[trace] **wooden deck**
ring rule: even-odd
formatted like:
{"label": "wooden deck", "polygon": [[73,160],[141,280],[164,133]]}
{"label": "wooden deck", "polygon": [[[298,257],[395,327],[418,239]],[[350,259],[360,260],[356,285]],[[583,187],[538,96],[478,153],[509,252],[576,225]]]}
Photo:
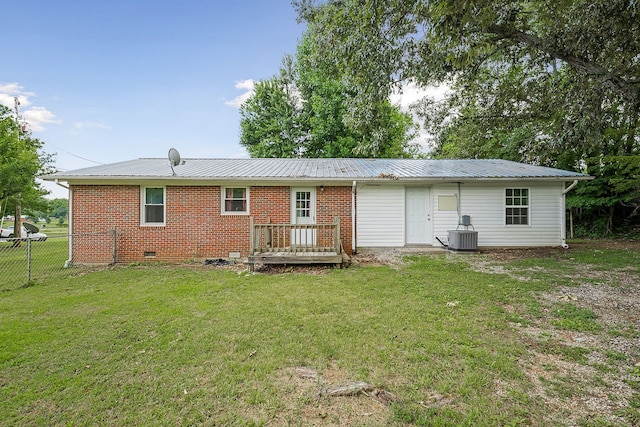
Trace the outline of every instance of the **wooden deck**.
{"label": "wooden deck", "polygon": [[329,224],[254,224],[252,217],[250,221],[251,233],[251,242],[250,253],[247,262],[252,272],[256,264],[332,264],[339,267],[350,259],[343,253],[340,238],[340,223],[339,218],[335,218],[333,223]]}

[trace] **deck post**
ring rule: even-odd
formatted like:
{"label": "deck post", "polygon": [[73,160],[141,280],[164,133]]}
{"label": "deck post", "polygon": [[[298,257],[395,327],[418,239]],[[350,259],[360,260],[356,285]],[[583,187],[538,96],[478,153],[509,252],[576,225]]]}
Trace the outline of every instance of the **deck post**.
{"label": "deck post", "polygon": [[254,237],[255,239],[254,232],[254,221],[253,217],[250,217],[250,250],[249,254],[252,255],[254,254]]}
{"label": "deck post", "polygon": [[337,254],[341,253],[341,249],[340,232],[341,232],[340,227],[340,217],[338,216],[334,218],[334,222],[335,226],[334,231],[334,245],[335,251]]}

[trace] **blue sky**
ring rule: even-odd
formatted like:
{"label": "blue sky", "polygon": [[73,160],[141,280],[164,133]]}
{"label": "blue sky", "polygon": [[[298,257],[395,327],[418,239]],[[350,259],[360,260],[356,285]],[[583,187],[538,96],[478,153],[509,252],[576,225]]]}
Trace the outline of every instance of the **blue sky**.
{"label": "blue sky", "polygon": [[[289,0],[244,0],[222,1],[191,0],[169,1],[131,0],[61,1],[5,1],[2,8],[4,40],[0,76],[0,102],[13,108],[13,96],[19,96],[21,115],[28,121],[34,136],[45,141],[45,152],[56,153],[56,166],[61,171],[143,157],[165,157],[170,147],[176,147],[184,157],[248,157],[239,143],[239,103],[251,88],[251,81],[266,79],[277,73],[283,56],[294,52],[305,26],[296,22],[296,14]],[[66,197],[65,192],[53,194]]]}
{"label": "blue sky", "polygon": [[[45,142],[45,152],[55,154],[55,167],[64,171],[144,157],[165,157],[171,147],[177,148],[183,157],[230,158],[249,156],[239,144],[239,106],[251,93],[253,82],[269,78],[278,73],[283,56],[294,52],[306,26],[295,21],[297,16],[289,0],[82,0],[15,0],[2,3],[3,45],[0,73],[0,102],[13,108],[15,95],[20,99],[20,115],[28,122],[34,136]],[[392,100],[405,108],[426,92],[409,84],[402,95],[392,96]],[[50,197],[67,197],[67,191],[47,182],[45,187],[53,192]]]}

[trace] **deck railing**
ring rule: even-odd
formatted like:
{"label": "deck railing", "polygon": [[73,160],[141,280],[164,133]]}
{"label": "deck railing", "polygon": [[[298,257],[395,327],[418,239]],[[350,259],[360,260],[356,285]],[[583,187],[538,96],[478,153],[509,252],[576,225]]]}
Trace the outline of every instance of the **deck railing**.
{"label": "deck railing", "polygon": [[250,251],[251,255],[270,252],[289,253],[332,252],[336,254],[341,254],[340,227],[340,217],[335,217],[333,223],[327,224],[255,224],[253,218],[250,218],[250,236],[251,242]]}

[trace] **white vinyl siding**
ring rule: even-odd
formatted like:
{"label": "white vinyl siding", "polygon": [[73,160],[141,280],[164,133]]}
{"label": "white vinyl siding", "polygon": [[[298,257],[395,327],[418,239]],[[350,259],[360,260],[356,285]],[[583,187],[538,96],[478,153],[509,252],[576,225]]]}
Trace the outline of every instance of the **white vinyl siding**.
{"label": "white vinyl siding", "polygon": [[[434,236],[433,242],[434,246],[440,245],[436,237],[447,243],[448,231],[458,227],[458,212],[440,210],[438,206],[439,195],[458,195],[461,209],[460,215],[470,215],[472,227],[468,227],[478,232],[478,245],[488,247],[547,246],[559,246],[562,242],[561,231],[563,182],[554,182],[515,181],[511,182],[494,182],[462,183],[458,194],[458,184],[435,184],[432,189],[434,207],[432,224]],[[507,188],[528,188],[528,225],[507,225],[505,219],[505,196]]]}
{"label": "white vinyl siding", "polygon": [[[511,182],[507,183],[474,183],[462,184],[460,197],[461,215],[470,215],[473,227],[478,233],[478,245],[491,247],[512,246],[556,246],[561,244],[561,196],[563,183],[526,183]],[[528,188],[529,218],[529,225],[514,226],[505,225],[505,188]],[[448,229],[457,228],[457,217],[448,225]]]}
{"label": "white vinyl siding", "polygon": [[365,185],[357,188],[357,247],[404,247],[405,219],[405,200],[404,187],[398,186],[382,186]]}

